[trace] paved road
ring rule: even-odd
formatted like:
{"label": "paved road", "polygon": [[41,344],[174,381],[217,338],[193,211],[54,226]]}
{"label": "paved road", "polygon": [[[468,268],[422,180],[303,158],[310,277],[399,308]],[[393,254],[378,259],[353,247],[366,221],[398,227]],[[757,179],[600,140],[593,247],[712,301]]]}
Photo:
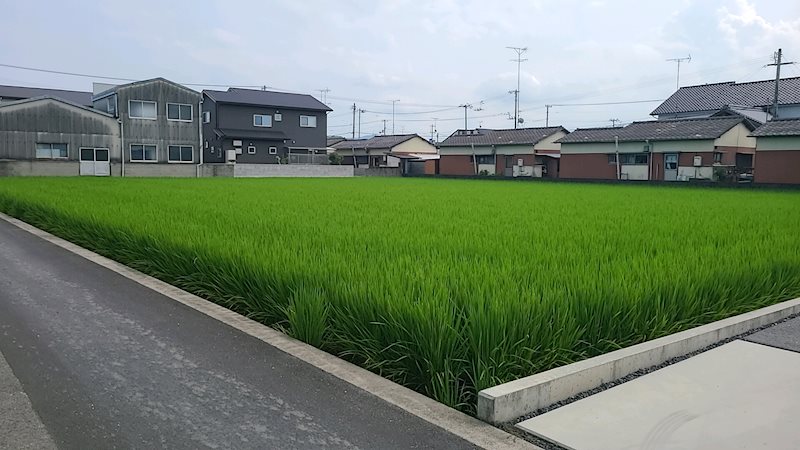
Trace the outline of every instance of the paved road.
{"label": "paved road", "polygon": [[436,448],[473,448],[469,443],[266,344],[0,220],[0,349],[49,433],[60,448]]}

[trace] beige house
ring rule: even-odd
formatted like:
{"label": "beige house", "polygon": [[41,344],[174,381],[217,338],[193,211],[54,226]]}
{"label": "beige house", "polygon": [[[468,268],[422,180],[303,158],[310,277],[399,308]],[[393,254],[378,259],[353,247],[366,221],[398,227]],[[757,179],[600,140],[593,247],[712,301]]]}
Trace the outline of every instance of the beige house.
{"label": "beige house", "polygon": [[402,135],[396,135],[376,136],[368,139],[344,140],[331,145],[335,152],[343,157],[342,165],[351,165],[362,168],[377,167],[389,167],[396,168],[401,166],[401,160],[412,158],[422,160],[438,160],[437,148],[428,141],[416,134],[406,134]]}

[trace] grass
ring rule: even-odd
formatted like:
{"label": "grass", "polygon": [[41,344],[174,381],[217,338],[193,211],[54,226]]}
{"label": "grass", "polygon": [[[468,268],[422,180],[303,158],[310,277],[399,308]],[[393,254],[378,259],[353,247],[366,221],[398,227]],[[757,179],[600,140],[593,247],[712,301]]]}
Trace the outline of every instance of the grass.
{"label": "grass", "polygon": [[473,412],[477,391],[493,385],[771,304],[800,295],[800,192],[414,179],[50,179],[0,179],[0,210],[248,316],[464,411]]}

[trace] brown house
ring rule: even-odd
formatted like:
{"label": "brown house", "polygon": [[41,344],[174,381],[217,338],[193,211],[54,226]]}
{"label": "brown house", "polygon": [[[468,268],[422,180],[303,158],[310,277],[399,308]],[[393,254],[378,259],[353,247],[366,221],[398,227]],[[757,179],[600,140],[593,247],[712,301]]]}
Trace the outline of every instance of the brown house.
{"label": "brown house", "polygon": [[787,119],[768,122],[755,130],[751,135],[756,138],[756,149],[755,158],[754,181],[758,183],[800,184],[800,119]]}
{"label": "brown house", "polygon": [[512,177],[542,177],[557,178],[559,173],[560,144],[556,141],[569,133],[561,126],[553,127],[511,129],[491,129],[459,130],[440,143],[440,175],[500,175]]}
{"label": "brown house", "polygon": [[561,145],[561,178],[584,179],[686,181],[693,179],[716,180],[722,174],[744,174],[752,171],[756,140],[748,135],[755,129],[757,123],[746,117],[736,116],[635,122],[624,127],[578,129],[558,141]]}

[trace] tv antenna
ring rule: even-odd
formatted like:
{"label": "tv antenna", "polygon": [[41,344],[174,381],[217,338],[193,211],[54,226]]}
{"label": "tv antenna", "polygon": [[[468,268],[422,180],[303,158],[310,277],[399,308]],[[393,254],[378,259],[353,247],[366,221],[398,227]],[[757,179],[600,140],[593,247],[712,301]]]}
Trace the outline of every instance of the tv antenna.
{"label": "tv antenna", "polygon": [[680,89],[680,82],[679,84],[680,76],[680,66],[681,62],[691,62],[691,57],[690,53],[687,57],[666,59],[668,60],[665,61],[672,62],[676,62],[677,64],[677,72],[676,89]]}

